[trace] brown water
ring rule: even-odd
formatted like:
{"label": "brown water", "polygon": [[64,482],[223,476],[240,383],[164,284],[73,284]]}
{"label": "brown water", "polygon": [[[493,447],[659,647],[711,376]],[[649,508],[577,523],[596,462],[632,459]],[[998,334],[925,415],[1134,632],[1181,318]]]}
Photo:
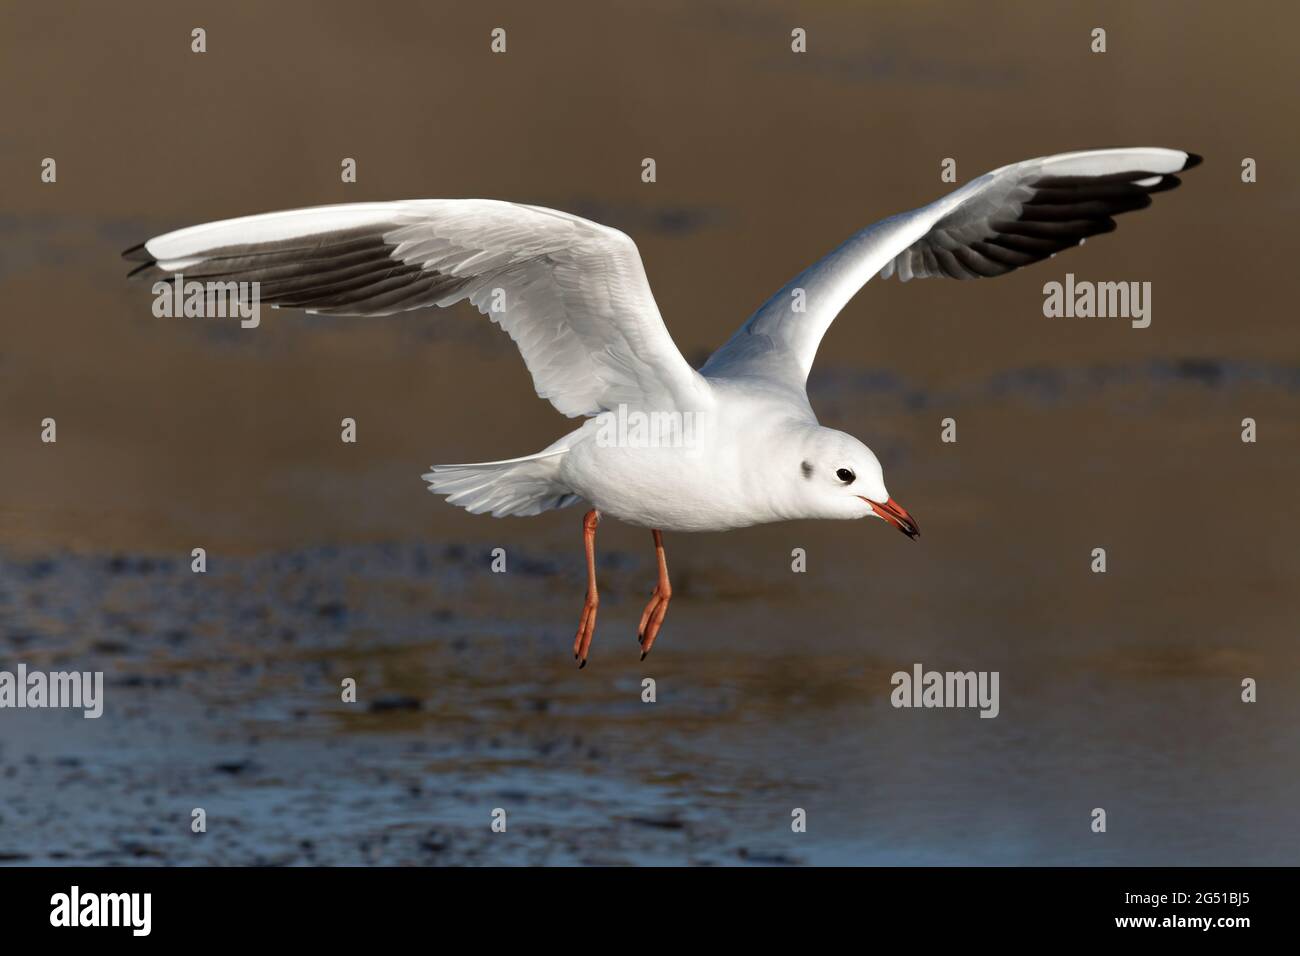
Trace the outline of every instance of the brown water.
{"label": "brown water", "polygon": [[[1300,194],[1283,165],[1295,153],[1293,16],[1264,5],[873,5],[665,4],[653,15],[626,4],[583,9],[306,6],[106,7],[14,4],[0,11],[1,160],[7,186],[0,212],[0,665],[105,670],[106,716],[0,710],[0,860],[109,862],[1296,863],[1297,619],[1300,352],[1289,273]],[[917,544],[874,524],[801,523],[666,540],[677,594],[652,658],[640,665],[632,632],[654,577],[648,534],[608,522],[601,529],[603,604],[590,667],[577,673],[568,654],[583,589],[578,510],[500,521],[467,515],[426,494],[418,475],[432,462],[508,457],[540,448],[569,425],[537,398],[511,344],[468,309],[363,321],[269,313],[258,330],[150,316],[149,290],[124,283],[120,249],[179,225],[294,205],[419,196],[492,196],[562,207],[626,229],[637,240],[670,331],[696,362],[788,277],[864,223],[940,195],[939,160],[956,157],[960,181],[1008,161],[1074,147],[1144,143],[1192,148],[1207,158],[1182,187],[1077,252],[993,282],[872,283],[827,336],[810,391],[824,423],[857,433],[881,455],[893,491],[925,529]],[[889,707],[889,674],[912,666],[1001,672],[1001,716]],[[1041,285],[1069,271],[1081,279],[1152,281],[1154,323],[1043,319]],[[490,56],[487,31],[507,26],[509,54]],[[787,52],[791,26],[809,29],[807,57]],[[1087,53],[1092,26],[1107,26],[1111,52]],[[187,52],[192,26],[207,26],[209,54]],[[1241,157],[1259,159],[1260,183],[1239,183]],[[341,157],[358,158],[360,182],[338,183]],[[337,441],[342,416],[359,420],[359,444]],[[41,157],[58,158],[58,184],[38,182]],[[208,549],[209,574],[189,573],[189,550]],[[339,680],[358,679],[360,703],[340,703]],[[939,443],[939,419],[957,418],[959,442]],[[509,573],[489,572],[491,548],[508,549]],[[657,158],[659,182],[639,182],[641,157]],[[194,806],[209,811],[209,833],[188,832]],[[1239,702],[1242,677],[1259,681],[1259,703]],[[58,419],[58,444],[39,443],[43,417]],[[808,810],[808,833],[790,833],[791,808]],[[1092,548],[1107,548],[1109,572],[1089,572]],[[1256,445],[1238,440],[1245,416],[1260,422]],[[489,832],[492,808],[508,810],[507,834]],[[1109,812],[1105,836],[1087,828],[1096,806]],[[790,573],[792,548],[808,551],[808,573]],[[642,678],[656,678],[658,702],[641,703]]]}

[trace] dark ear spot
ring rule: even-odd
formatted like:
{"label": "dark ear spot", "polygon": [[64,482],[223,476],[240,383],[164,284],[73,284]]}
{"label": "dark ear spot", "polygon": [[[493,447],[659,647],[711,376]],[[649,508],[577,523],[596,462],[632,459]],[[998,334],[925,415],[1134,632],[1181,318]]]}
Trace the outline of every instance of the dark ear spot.
{"label": "dark ear spot", "polygon": [[803,461],[801,465],[802,474],[805,479],[811,478],[813,471],[813,465],[807,461]]}

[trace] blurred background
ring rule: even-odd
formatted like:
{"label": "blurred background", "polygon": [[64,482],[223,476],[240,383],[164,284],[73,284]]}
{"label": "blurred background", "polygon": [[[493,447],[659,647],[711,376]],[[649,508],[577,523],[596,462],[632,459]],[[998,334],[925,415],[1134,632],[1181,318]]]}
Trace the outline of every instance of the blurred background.
{"label": "blurred background", "polygon": [[[105,671],[105,713],[0,711],[0,860],[15,863],[1295,864],[1300,853],[1300,656],[1296,648],[1300,354],[1289,263],[1296,259],[1296,12],[1268,3],[727,2],[635,4],[9,3],[0,8],[0,302],[0,666]],[[1006,162],[1072,149],[1132,145],[1183,147],[1206,156],[1179,188],[1078,251],[991,282],[871,282],[824,340],[809,392],[823,423],[858,435],[881,455],[892,490],[926,529],[916,545],[876,523],[790,523],[716,535],[667,535],[676,596],[652,658],[638,664],[634,629],[655,577],[648,533],[606,521],[600,537],[601,613],[589,667],[579,674],[569,653],[584,590],[579,508],[521,520],[471,516],[428,494],[419,476],[430,464],[511,457],[538,450],[572,426],[533,390],[514,346],[467,305],[376,320],[267,312],[252,332],[229,320],[155,319],[149,288],[126,283],[122,249],[183,225],[302,205],[425,197],[494,197],[561,208],[625,230],[636,240],[669,331],[696,365],[789,277],[866,224],[941,196],[940,162],[955,158],[959,184]],[[889,674],[912,667],[1000,671],[1002,714],[891,708]],[[1153,323],[1042,317],[1042,286],[1070,271],[1082,280],[1152,282]],[[339,442],[341,418],[358,420],[358,444]],[[489,573],[494,547],[508,550],[508,574]],[[1259,703],[1240,702],[1242,678],[1259,681]],[[194,547],[208,550],[208,574],[189,571]],[[344,677],[358,680],[358,704],[339,701]],[[1242,158],[1258,160],[1259,182],[1241,183]],[[507,30],[507,54],[489,52],[492,28]],[[1107,809],[1108,833],[1090,832],[1092,808]],[[1094,547],[1107,548],[1108,573],[1090,573]],[[939,442],[944,417],[957,419],[958,443]],[[42,158],[57,159],[57,184],[40,182]],[[206,809],[208,833],[190,833],[192,808]],[[508,810],[507,833],[489,832],[494,807]],[[357,159],[358,182],[340,182],[342,158]],[[1258,421],[1258,443],[1240,441],[1242,418]],[[794,547],[807,549],[807,574],[790,572]],[[808,53],[790,52],[793,28],[807,30]],[[657,703],[641,703],[642,678],[657,680]],[[1107,53],[1089,51],[1094,27],[1107,30]],[[45,417],[57,419],[58,443],[40,442]],[[640,181],[642,158],[657,160],[657,183]],[[193,28],[207,30],[207,53],[190,52]],[[807,810],[808,832],[790,832],[794,807]]]}

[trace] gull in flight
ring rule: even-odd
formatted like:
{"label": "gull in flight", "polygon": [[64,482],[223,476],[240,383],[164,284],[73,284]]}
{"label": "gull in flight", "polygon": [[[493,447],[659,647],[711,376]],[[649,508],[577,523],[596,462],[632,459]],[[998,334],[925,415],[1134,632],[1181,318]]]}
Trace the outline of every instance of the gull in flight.
{"label": "gull in flight", "polygon": [[1005,165],[929,204],[862,229],[782,287],[697,371],[686,362],[663,324],[634,241],[618,230],[554,210],[492,199],[424,200],[344,204],[251,216],[195,226],[150,239],[123,255],[141,263],[130,275],[144,280],[258,283],[261,302],[321,314],[379,316],[467,299],[514,339],[540,396],[583,424],[535,454],[492,463],[435,465],[424,477],[431,490],[473,513],[529,516],[584,500],[589,505],[582,522],[588,589],[572,651],[581,668],[587,661],[599,604],[594,551],[597,526],[603,514],[652,530],[659,578],[637,628],[642,660],[660,632],[672,594],[663,544],[663,531],[717,531],[782,520],[879,518],[915,539],[918,524],[888,492],[876,454],[855,437],[820,425],[806,395],[806,381],[820,342],[836,315],[872,276],[976,278],[1003,275],[1115,228],[1114,215],[1148,206],[1151,194],[1178,186],[1177,173],[1201,161],[1194,153],[1160,148],[1123,148],[1066,153]]}

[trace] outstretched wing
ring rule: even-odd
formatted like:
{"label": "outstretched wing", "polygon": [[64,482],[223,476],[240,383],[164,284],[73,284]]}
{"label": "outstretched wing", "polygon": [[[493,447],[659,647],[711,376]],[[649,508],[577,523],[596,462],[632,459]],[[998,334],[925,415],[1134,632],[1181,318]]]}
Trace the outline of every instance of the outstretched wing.
{"label": "outstretched wing", "polygon": [[1160,148],[1129,148],[1068,153],[1016,163],[987,173],[932,204],[883,220],[858,233],[796,277],[766,302],[701,369],[706,376],[763,376],[804,384],[823,336],[840,310],[872,276],[910,278],[939,276],[963,279],[997,276],[1048,257],[1091,236],[1115,229],[1114,215],[1149,206],[1151,194],[1176,187],[1180,181],[1173,174],[1201,162],[1194,153]]}
{"label": "outstretched wing", "polygon": [[130,275],[154,281],[182,273],[187,282],[258,282],[261,303],[327,314],[381,316],[432,305],[445,306],[467,299],[508,332],[520,350],[539,394],[567,416],[591,415],[622,405],[669,410],[703,407],[709,400],[709,385],[686,363],[663,324],[634,242],[622,232],[565,213],[501,201],[468,199],[346,204],[259,215],[196,226],[153,238],[123,255],[144,263]]}

